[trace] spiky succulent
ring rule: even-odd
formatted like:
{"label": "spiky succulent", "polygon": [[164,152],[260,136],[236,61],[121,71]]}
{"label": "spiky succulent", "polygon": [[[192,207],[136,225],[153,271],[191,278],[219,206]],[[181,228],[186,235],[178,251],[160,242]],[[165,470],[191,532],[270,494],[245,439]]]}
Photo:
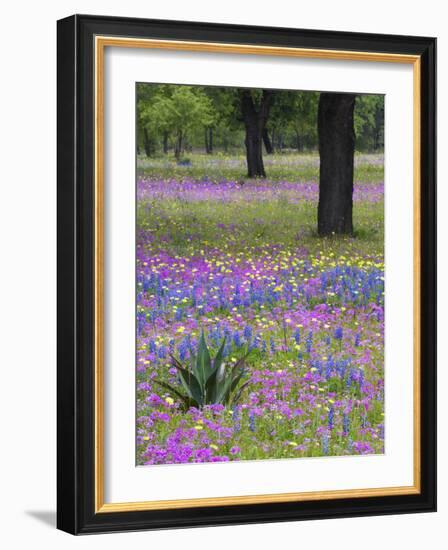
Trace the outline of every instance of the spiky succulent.
{"label": "spiky succulent", "polygon": [[217,404],[228,406],[235,405],[240,398],[244,389],[250,381],[242,382],[245,372],[245,362],[249,352],[239,359],[232,365],[225,365],[224,358],[225,337],[218,351],[212,360],[205,338],[204,332],[202,332],[196,355],[192,355],[190,365],[184,365],[175,357],[171,355],[171,364],[177,371],[180,386],[175,386],[160,380],[153,380],[160,386],[167,390],[175,399],[180,400],[183,408],[187,409],[191,407],[202,408],[206,405]]}

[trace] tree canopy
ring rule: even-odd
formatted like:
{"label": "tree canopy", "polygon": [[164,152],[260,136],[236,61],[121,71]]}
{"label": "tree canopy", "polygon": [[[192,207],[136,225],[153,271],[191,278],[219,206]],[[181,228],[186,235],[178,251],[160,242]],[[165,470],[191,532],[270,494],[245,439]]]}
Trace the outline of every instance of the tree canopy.
{"label": "tree canopy", "polygon": [[[148,156],[171,152],[178,158],[188,151],[203,151],[209,153],[218,150],[225,152],[240,153],[246,152],[245,142],[246,136],[245,119],[242,111],[241,90],[234,88],[139,83],[137,87],[138,149]],[[276,90],[273,95],[263,134],[265,153],[296,151],[313,151],[318,149],[317,114],[320,92],[300,91],[282,91]],[[384,97],[380,95],[357,95],[354,112],[355,150],[362,152],[382,151],[384,144]],[[263,90],[249,90],[256,107],[263,96]]]}

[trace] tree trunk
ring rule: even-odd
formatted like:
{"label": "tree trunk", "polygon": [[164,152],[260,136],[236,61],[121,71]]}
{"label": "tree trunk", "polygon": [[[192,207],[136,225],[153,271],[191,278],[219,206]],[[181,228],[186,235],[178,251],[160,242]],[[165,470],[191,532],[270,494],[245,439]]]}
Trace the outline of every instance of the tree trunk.
{"label": "tree trunk", "polygon": [[164,154],[167,154],[168,152],[168,133],[166,132],[164,132],[163,137],[163,150]]}
{"label": "tree trunk", "polygon": [[250,128],[246,133],[246,137],[245,141],[248,172],[248,178],[254,178],[258,177],[265,178],[266,176],[262,155],[262,140],[257,128]]}
{"label": "tree trunk", "polygon": [[262,96],[258,110],[255,106],[252,95],[250,90],[241,90],[241,109],[246,131],[245,143],[248,173],[248,178],[266,177],[262,155],[263,134],[268,118],[270,107],[272,102],[273,92],[269,90],[263,90]]}
{"label": "tree trunk", "polygon": [[297,152],[299,152],[303,151],[303,146],[302,141],[301,141],[299,132],[297,130],[295,131],[296,137],[296,146]]}
{"label": "tree trunk", "polygon": [[272,154],[273,152],[273,148],[272,143],[267,129],[266,126],[263,130],[262,136],[265,147],[266,153],[268,154]]}
{"label": "tree trunk", "polygon": [[182,137],[183,139],[182,133],[183,132],[179,131],[177,137],[175,147],[175,158],[178,159],[180,158],[182,150]]}
{"label": "tree trunk", "polygon": [[147,128],[144,128],[144,133],[143,138],[144,144],[144,148],[146,156],[149,157],[151,156],[151,142],[149,136],[149,134]]}
{"label": "tree trunk", "polygon": [[210,127],[204,129],[204,134],[205,150],[207,154],[211,154],[213,151],[213,129]]}
{"label": "tree trunk", "polygon": [[283,137],[283,132],[280,132],[278,138],[278,148],[281,154],[283,152],[284,140],[283,141],[284,135]]}
{"label": "tree trunk", "polygon": [[318,125],[320,164],[319,199],[318,210],[318,232],[321,236],[333,234],[353,234],[352,212],[353,208],[353,182],[355,137],[353,119],[353,114],[356,96],[352,94],[328,93],[321,93],[318,110]]}
{"label": "tree trunk", "polygon": [[205,150],[206,154],[210,154],[209,142],[208,135],[208,128],[204,128],[204,136]]}
{"label": "tree trunk", "polygon": [[208,143],[209,151],[210,154],[213,153],[213,129],[211,126],[209,129]]}

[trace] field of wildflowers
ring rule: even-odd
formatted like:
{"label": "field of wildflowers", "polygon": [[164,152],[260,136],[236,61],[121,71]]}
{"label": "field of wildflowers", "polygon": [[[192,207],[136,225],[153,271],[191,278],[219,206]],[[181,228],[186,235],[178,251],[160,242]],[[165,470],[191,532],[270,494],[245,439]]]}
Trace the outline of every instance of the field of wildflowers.
{"label": "field of wildflowers", "polygon": [[[273,177],[265,181],[239,181],[243,159],[199,158],[184,166],[170,166],[164,162],[139,161],[136,268],[137,292],[137,465],[368,454],[384,453],[384,240],[383,156],[365,154],[356,158],[354,204],[355,237],[319,238],[315,234],[318,191],[318,157],[311,155],[272,156]],[[224,357],[228,369],[248,351],[244,376],[247,383],[238,402],[232,406],[214,404],[183,410],[179,401],[156,381],[176,386],[180,381],[171,360],[172,354],[184,365],[196,353],[202,330],[210,349],[215,353],[225,338]]]}

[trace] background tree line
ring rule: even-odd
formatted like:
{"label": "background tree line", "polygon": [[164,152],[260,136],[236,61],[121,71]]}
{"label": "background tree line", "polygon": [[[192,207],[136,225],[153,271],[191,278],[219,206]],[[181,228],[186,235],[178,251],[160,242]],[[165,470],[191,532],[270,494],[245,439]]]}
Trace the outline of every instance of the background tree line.
{"label": "background tree line", "polygon": [[166,155],[172,149],[179,163],[183,151],[201,149],[210,154],[218,147],[224,150],[245,150],[248,178],[266,178],[263,155],[294,148],[299,151],[318,150],[320,159],[319,178],[318,233],[322,236],[334,234],[353,234],[354,149],[361,151],[381,151],[384,144],[384,97],[380,95],[358,95],[349,93],[281,91],[266,89],[247,89],[170,85],[139,84],[137,94],[137,148],[149,156],[161,151]]}
{"label": "background tree line", "polygon": [[[179,159],[185,152],[197,151],[210,154],[219,151],[232,154],[245,152],[246,129],[250,122],[251,109],[268,106],[262,137],[264,154],[281,153],[289,151],[305,152],[318,150],[317,116],[319,97],[319,92],[255,90],[228,88],[151,84],[141,83],[137,86],[138,144],[139,153],[150,156],[172,153]],[[378,152],[384,149],[384,97],[379,95],[358,95],[354,110],[355,148],[361,152]],[[270,96],[263,101],[263,93]],[[258,122],[251,117],[255,126]]]}

